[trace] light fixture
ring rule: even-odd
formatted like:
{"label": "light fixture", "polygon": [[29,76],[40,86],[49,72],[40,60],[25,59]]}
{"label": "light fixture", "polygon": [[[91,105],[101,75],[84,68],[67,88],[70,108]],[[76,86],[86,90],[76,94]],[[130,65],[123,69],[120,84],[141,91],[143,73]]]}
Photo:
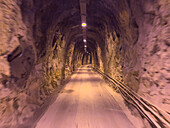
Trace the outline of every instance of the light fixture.
{"label": "light fixture", "polygon": [[88,45],[84,45],[85,49],[87,46]]}
{"label": "light fixture", "polygon": [[83,42],[87,42],[85,38],[83,41]]}
{"label": "light fixture", "polygon": [[88,25],[86,23],[82,23],[82,27],[86,27]]}

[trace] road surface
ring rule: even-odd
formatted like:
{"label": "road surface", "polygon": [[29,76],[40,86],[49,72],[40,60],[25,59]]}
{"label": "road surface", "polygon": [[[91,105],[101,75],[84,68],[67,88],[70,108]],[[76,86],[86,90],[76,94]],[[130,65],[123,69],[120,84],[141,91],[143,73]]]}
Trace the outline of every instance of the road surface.
{"label": "road surface", "polygon": [[113,97],[105,88],[102,84],[103,82],[102,77],[98,74],[93,71],[87,66],[83,66],[83,67],[79,69],[76,73],[72,75],[71,79],[60,93],[54,102],[49,107],[45,113],[38,122],[36,126],[36,128],[135,128],[132,124],[128,119],[116,101]]}

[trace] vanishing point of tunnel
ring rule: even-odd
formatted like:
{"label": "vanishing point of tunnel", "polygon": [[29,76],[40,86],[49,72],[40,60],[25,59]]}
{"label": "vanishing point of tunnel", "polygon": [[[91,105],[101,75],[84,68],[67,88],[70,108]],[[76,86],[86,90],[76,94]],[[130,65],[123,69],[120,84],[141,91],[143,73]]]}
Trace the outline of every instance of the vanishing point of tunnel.
{"label": "vanishing point of tunnel", "polygon": [[0,0],[0,128],[170,128],[170,0]]}

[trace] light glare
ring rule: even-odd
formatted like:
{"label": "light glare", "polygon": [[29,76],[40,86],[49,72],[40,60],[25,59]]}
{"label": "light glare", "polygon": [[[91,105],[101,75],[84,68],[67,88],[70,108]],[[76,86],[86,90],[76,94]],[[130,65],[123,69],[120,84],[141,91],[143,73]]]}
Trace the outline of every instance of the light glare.
{"label": "light glare", "polygon": [[82,27],[86,27],[88,25],[86,23],[82,23]]}

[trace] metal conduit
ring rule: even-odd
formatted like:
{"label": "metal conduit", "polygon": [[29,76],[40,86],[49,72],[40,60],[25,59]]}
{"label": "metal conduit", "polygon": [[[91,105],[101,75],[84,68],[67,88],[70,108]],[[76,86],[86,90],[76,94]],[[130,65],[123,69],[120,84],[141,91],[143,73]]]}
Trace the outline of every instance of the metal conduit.
{"label": "metal conduit", "polygon": [[119,81],[112,78],[98,69],[93,67],[92,67],[93,69],[104,77],[108,80],[113,83],[115,88],[117,88],[119,92],[125,100],[133,105],[140,113],[141,114],[146,118],[151,125],[152,127],[157,128],[170,128],[170,116],[164,111],[154,105],[145,99],[140,96],[135,92],[127,86],[122,83]]}

